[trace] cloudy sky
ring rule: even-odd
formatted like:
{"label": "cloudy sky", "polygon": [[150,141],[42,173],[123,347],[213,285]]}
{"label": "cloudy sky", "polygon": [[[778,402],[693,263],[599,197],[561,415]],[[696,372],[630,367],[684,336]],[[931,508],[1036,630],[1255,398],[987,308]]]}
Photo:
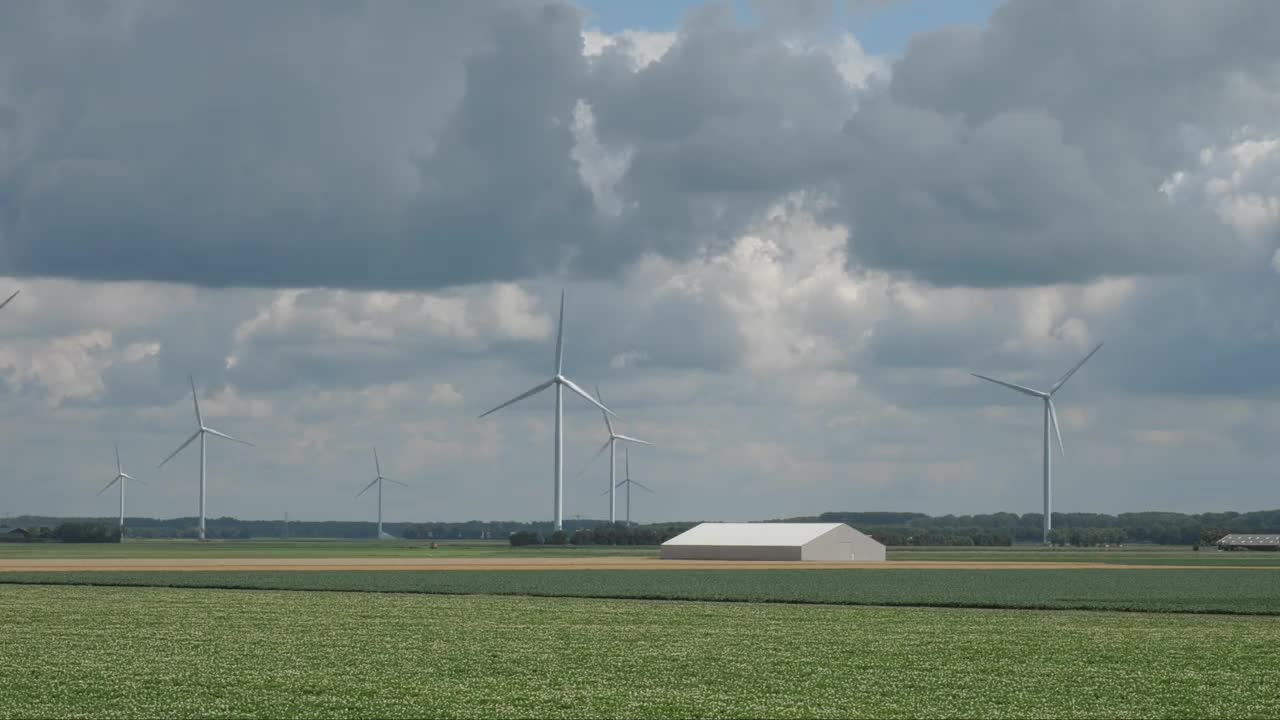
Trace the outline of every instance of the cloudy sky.
{"label": "cloudy sky", "polygon": [[[893,0],[740,2],[519,0],[466,2],[48,0],[0,4],[0,294],[23,291],[0,315],[0,514],[111,514],[115,497],[93,495],[114,474],[112,445],[147,486],[134,489],[129,512],[164,517],[195,514],[197,453],[155,466],[194,429],[187,375],[194,374],[209,423],[259,446],[210,445],[210,516],[371,519],[373,502],[351,497],[370,476],[375,443],[388,474],[413,486],[389,491],[388,520],[550,519],[552,396],[541,395],[481,421],[476,416],[551,374],[559,289],[567,290],[566,373],[586,387],[598,384],[625,431],[658,444],[632,454],[632,474],[659,492],[633,498],[635,519],[758,519],[841,509],[943,512],[1039,511],[1041,415],[1036,401],[970,378],[972,370],[1044,388],[1100,340],[1107,345],[1058,395],[1067,456],[1055,459],[1056,511],[1260,509],[1280,506],[1280,3],[1251,0]],[[605,437],[599,414],[568,397],[565,515],[605,516],[606,463],[577,472]]]}

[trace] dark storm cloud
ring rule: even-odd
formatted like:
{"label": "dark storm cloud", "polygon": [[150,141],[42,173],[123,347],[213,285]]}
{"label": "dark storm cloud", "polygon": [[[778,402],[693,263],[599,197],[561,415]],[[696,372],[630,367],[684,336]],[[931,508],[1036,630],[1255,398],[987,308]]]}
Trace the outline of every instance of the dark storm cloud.
{"label": "dark storm cloud", "polygon": [[583,236],[591,219],[589,195],[574,176],[569,122],[584,71],[578,11],[568,5],[548,3],[178,3],[133,4],[40,3],[5,6],[1,21],[7,41],[0,51],[0,182],[4,221],[2,262],[10,272],[94,278],[159,278],[201,284],[383,286],[433,286],[555,269],[561,242]]}

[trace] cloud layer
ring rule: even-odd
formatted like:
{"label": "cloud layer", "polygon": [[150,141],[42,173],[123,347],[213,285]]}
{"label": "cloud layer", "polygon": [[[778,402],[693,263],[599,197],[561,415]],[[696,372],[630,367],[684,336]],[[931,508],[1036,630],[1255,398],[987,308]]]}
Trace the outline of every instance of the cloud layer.
{"label": "cloud layer", "polygon": [[[898,57],[872,57],[833,21],[832,3],[765,5],[746,23],[725,4],[694,5],[680,28],[602,34],[570,3],[70,2],[49,1],[0,8],[0,287],[25,290],[0,316],[0,378],[12,475],[0,485],[0,509],[85,513],[99,507],[90,491],[117,438],[142,469],[175,447],[191,418],[185,377],[195,374],[211,415],[262,447],[214,449],[215,515],[357,516],[345,493],[366,474],[371,445],[415,488],[396,508],[407,518],[546,518],[550,504],[550,405],[538,399],[477,423],[475,415],[546,376],[552,360],[555,297],[568,286],[567,373],[585,386],[599,381],[634,433],[660,443],[634,460],[659,493],[637,517],[762,517],[834,508],[956,511],[1038,508],[1038,413],[1015,395],[973,383],[970,370],[1044,385],[1100,339],[1109,344],[1066,389],[1061,407],[1068,448],[1057,507],[1086,510],[1244,508],[1276,504],[1268,479],[1280,420],[1273,359],[1280,348],[1280,49],[1280,9],[1254,2],[1010,0],[983,25],[917,34]],[[600,441],[599,417],[570,400],[570,512],[601,516],[602,467],[571,479]],[[137,500],[149,514],[187,514],[192,504],[180,464]]]}

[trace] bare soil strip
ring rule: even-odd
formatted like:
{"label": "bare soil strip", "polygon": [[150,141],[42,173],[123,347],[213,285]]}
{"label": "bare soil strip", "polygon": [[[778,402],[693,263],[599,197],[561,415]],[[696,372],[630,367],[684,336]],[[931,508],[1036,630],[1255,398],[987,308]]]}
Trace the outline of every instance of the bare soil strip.
{"label": "bare soil strip", "polygon": [[1239,570],[1243,569],[1274,570],[1280,567],[1131,564],[1115,564],[1084,562],[989,562],[893,561],[878,563],[666,560],[654,558],[619,558],[230,558],[226,559],[208,558],[174,559],[155,558],[49,559],[0,559],[0,572],[174,571],[459,571],[636,570],[707,570],[792,569],[892,570],[899,569],[1023,570],[1090,569],[1109,570],[1158,569]]}

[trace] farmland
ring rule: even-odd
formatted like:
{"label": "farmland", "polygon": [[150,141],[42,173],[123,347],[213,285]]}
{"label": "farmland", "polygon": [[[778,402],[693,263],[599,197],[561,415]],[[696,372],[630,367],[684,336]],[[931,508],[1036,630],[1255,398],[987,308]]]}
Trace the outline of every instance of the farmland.
{"label": "farmland", "polygon": [[1237,660],[1267,656],[1280,640],[1280,619],[1179,615],[907,609],[540,598],[448,597],[424,595],[27,586],[0,586],[0,623],[16,661],[0,665],[0,716],[296,717],[300,716],[581,717],[727,716],[732,717],[1006,717],[1051,715],[1061,717],[1275,717],[1280,709],[1269,666]]}
{"label": "farmland", "polygon": [[[129,540],[123,543],[85,544],[41,543],[0,543],[0,560],[27,558],[165,558],[178,559],[221,558],[554,558],[603,557],[654,558],[659,555],[656,547],[602,546],[543,546],[514,548],[504,541],[442,541],[434,549],[425,541],[378,542],[369,540],[275,540],[257,539],[198,542],[187,540]],[[894,547],[887,550],[890,561],[997,563],[1009,562],[1060,563],[1096,563],[1122,565],[1231,566],[1280,567],[1280,553],[1255,553],[1206,551],[1194,552],[1183,546],[1134,546],[1106,549],[1046,548],[1035,546],[1016,546],[1008,548],[936,548]]]}
{"label": "farmland", "polygon": [[335,541],[145,542],[110,545],[12,545],[0,559],[0,628],[16,661],[0,667],[0,717],[61,716],[126,717],[656,717],[683,716],[759,717],[1274,717],[1280,704],[1265,663],[1240,663],[1240,658],[1265,657],[1280,639],[1280,565],[1271,554],[1218,553],[1156,548],[1092,551],[1037,549],[892,551],[893,562],[873,568],[756,567],[728,570],[697,562],[666,570],[651,548],[511,548],[497,543],[427,547],[418,544]]}
{"label": "farmland", "polygon": [[1020,570],[990,571],[957,569],[797,570],[558,570],[509,572],[480,570],[415,572],[394,571],[166,572],[0,573],[0,583],[72,584],[287,590],[317,590],[395,593],[517,595],[558,597],[686,600],[785,603],[1029,609],[1070,609],[1280,615],[1280,571],[1232,569],[1084,570]]}

